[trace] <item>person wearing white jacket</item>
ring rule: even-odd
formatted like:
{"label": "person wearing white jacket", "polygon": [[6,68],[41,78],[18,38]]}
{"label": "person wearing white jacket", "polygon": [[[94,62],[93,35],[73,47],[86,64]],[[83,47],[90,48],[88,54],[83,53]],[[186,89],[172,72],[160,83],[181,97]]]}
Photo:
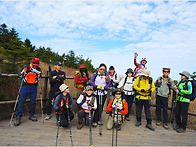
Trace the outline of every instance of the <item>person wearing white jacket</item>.
{"label": "person wearing white jacket", "polygon": [[124,99],[125,99],[128,105],[128,112],[125,116],[125,118],[128,122],[129,120],[130,122],[129,115],[131,111],[132,104],[134,99],[134,95],[133,86],[134,82],[133,71],[131,68],[128,68],[126,73],[125,73],[126,75],[120,82],[117,88],[121,88],[123,86],[124,95]]}
{"label": "person wearing white jacket", "polygon": [[[88,125],[89,125],[90,121],[89,123],[89,110],[92,114],[92,112],[97,109],[97,102],[96,98],[93,93],[93,86],[91,85],[87,85],[89,86],[86,86],[85,92],[82,93],[77,100],[77,104],[80,110],[79,109],[78,116],[78,124],[77,129],[81,129],[83,126],[83,118],[85,118],[85,124]],[[93,121],[93,117],[91,117],[91,124]],[[94,115],[90,115],[92,116]]]}

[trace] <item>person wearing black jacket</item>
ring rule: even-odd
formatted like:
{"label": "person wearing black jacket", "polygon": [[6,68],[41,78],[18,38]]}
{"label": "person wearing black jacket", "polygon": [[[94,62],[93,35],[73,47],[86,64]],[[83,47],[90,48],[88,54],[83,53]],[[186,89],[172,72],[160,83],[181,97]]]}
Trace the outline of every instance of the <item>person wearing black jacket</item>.
{"label": "person wearing black jacket", "polygon": [[60,84],[61,85],[62,85],[64,80],[66,79],[66,75],[65,72],[61,71],[62,63],[58,61],[56,62],[55,63],[55,70],[51,71],[49,75],[50,83],[50,88],[51,86],[50,90],[48,103],[47,110],[47,115],[45,119],[48,120],[51,118],[52,105],[52,101],[55,97],[55,93],[59,91]]}

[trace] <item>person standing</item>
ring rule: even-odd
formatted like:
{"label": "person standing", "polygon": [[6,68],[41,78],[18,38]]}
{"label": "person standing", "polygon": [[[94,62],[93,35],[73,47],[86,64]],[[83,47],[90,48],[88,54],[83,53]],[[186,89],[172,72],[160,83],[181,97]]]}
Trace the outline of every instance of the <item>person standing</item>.
{"label": "person standing", "polygon": [[133,85],[134,83],[133,70],[130,68],[128,68],[125,74],[127,75],[120,81],[120,82],[118,86],[118,88],[124,87],[123,88],[124,94],[124,98],[126,101],[128,105],[128,112],[125,116],[125,118],[128,122],[129,120],[130,122],[129,115],[131,111],[131,108],[133,103],[134,97]]}
{"label": "person standing", "polygon": [[61,71],[62,63],[60,61],[56,61],[58,62],[55,62],[55,70],[51,71],[49,75],[50,85],[50,90],[48,103],[47,108],[47,117],[46,115],[45,120],[49,120],[51,118],[52,104],[52,100],[55,99],[55,93],[59,91],[60,84],[61,86],[66,78],[66,75],[64,71]]}
{"label": "person standing", "polygon": [[157,89],[156,90],[156,111],[157,121],[156,125],[159,126],[160,126],[162,122],[161,119],[161,109],[163,106],[163,126],[165,129],[169,129],[169,126],[167,125],[168,119],[168,101],[171,89],[173,88],[174,84],[174,83],[170,77],[169,76],[170,72],[170,68],[163,68],[162,73],[163,71],[163,75],[157,78],[155,85]]}
{"label": "person standing", "polygon": [[184,133],[186,130],[187,126],[188,114],[188,110],[190,102],[190,100],[189,96],[192,92],[192,83],[189,81],[188,81],[190,74],[188,71],[183,71],[182,73],[178,73],[181,75],[181,79],[174,88],[177,92],[178,96],[177,97],[177,101],[176,108],[175,112],[176,124],[174,128],[178,133]]}
{"label": "person standing", "polygon": [[96,110],[95,111],[93,121],[93,127],[97,127],[97,124],[102,125],[102,123],[100,122],[103,109],[103,106],[105,102],[107,95],[107,90],[110,85],[110,80],[109,76],[106,71],[107,68],[105,64],[103,63],[101,63],[99,67],[95,73],[93,74],[91,83],[95,90],[96,88],[96,91],[94,93],[97,99],[97,101],[98,105]]}
{"label": "person standing", "polygon": [[73,107],[73,97],[70,93],[69,95],[69,86],[65,85],[67,84],[62,84],[62,86],[61,84],[59,88],[61,92],[57,97],[56,97],[54,105],[54,110],[56,110],[56,113],[57,123],[59,122],[62,127],[67,127],[69,124],[69,118],[71,122],[72,119],[73,121],[74,115],[74,114],[71,110]]}
{"label": "person standing", "polygon": [[16,126],[20,125],[21,121],[21,118],[24,112],[24,105],[26,101],[27,96],[30,95],[30,106],[29,119],[33,121],[37,121],[37,118],[33,115],[35,114],[36,100],[37,90],[38,80],[41,80],[41,69],[39,66],[39,58],[35,57],[34,57],[29,65],[24,66],[19,74],[22,75],[23,78],[22,79],[23,81],[21,82],[24,82],[21,89],[20,94],[19,100],[18,107],[16,114],[16,120],[14,124]]}
{"label": "person standing", "polygon": [[96,98],[93,93],[94,92],[93,90],[93,86],[91,85],[87,85],[85,89],[85,92],[82,93],[77,100],[77,102],[76,102],[80,110],[79,109],[78,116],[78,124],[77,129],[81,129],[83,126],[83,118],[85,118],[85,124],[88,125],[89,125],[90,121],[89,123],[89,110],[91,113],[91,124],[93,121],[93,111],[97,109],[97,102]]}
{"label": "person standing", "polygon": [[136,51],[134,54],[134,65],[136,66],[134,70],[134,78],[136,78],[142,73],[144,69],[147,69],[145,65],[147,64],[147,62],[146,58],[141,58],[143,59],[139,62],[141,63],[137,63],[136,59],[137,59],[138,54]]}
{"label": "person standing", "polygon": [[136,91],[135,97],[136,99],[136,117],[137,121],[135,125],[137,127],[139,127],[141,124],[141,116],[143,107],[144,105],[146,119],[147,121],[146,128],[148,128],[153,131],[155,131],[155,129],[152,125],[151,110],[150,111],[151,105],[151,94],[155,89],[155,87],[153,79],[150,77],[151,73],[149,70],[145,69],[144,70],[140,75],[141,76],[137,77],[134,83],[134,88]]}

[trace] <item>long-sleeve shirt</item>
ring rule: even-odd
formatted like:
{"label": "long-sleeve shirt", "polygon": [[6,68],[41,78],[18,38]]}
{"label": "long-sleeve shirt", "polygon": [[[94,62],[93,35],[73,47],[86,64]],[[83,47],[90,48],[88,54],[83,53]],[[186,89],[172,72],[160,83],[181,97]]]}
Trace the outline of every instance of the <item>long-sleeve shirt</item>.
{"label": "long-sleeve shirt", "polygon": [[[139,94],[136,94],[136,98],[144,100],[148,100],[151,99],[151,95],[150,97],[151,91],[152,93],[155,89],[154,81],[152,79],[152,86],[149,82],[149,78],[145,79],[142,77],[141,76],[141,80],[140,80],[140,76],[138,77],[137,77],[134,83],[134,88],[137,92]],[[143,92],[140,90],[144,89],[146,91],[150,91],[148,92]],[[139,83],[139,79],[140,81]]]}
{"label": "long-sleeve shirt", "polygon": [[[85,102],[81,105],[82,109],[87,110],[89,109],[88,104],[88,102],[92,100],[92,96],[88,96],[86,93],[86,98]],[[77,104],[78,104],[82,103],[85,97],[84,94],[81,94],[77,100]],[[92,109],[95,109],[93,110],[97,109],[97,101],[95,96],[94,99],[95,97]]]}
{"label": "long-sleeve shirt", "polygon": [[[122,111],[121,109],[120,113],[125,115],[126,114],[128,113],[128,109],[126,100],[124,99],[122,99],[121,104],[122,102],[121,106],[122,104]],[[111,112],[112,110],[112,105],[116,103],[117,102],[116,98],[112,99],[111,99],[106,109],[106,110]],[[121,99],[121,98],[120,97],[120,99]]]}
{"label": "long-sleeve shirt", "polygon": [[83,77],[81,74],[77,74],[76,79],[76,81],[75,81],[78,86],[77,85],[77,89],[83,89],[85,85],[85,80],[88,81],[88,77],[86,76]]}
{"label": "long-sleeve shirt", "polygon": [[134,95],[133,89],[134,79],[133,77],[124,77],[120,82],[117,88],[122,88],[120,87],[124,86],[123,89],[123,90],[126,96],[127,95]]}
{"label": "long-sleeve shirt", "polygon": [[[60,90],[57,88],[59,88],[62,83],[63,85],[63,82],[66,78],[66,76],[65,72],[64,72],[60,70],[58,72],[55,70],[54,70],[50,72],[49,77],[51,89],[53,89]],[[53,77],[55,76],[57,76],[54,80]]]}
{"label": "long-sleeve shirt", "polygon": [[141,64],[137,63],[136,58],[134,58],[134,63],[136,67],[134,70],[134,77],[136,78],[142,73],[144,69],[148,69],[146,67]]}

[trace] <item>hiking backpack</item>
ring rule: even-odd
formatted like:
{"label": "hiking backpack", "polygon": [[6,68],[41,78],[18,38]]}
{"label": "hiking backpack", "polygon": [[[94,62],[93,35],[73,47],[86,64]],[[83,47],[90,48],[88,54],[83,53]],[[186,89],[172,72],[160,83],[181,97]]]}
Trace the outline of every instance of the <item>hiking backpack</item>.
{"label": "hiking backpack", "polygon": [[[194,101],[196,97],[196,81],[192,80],[187,80],[185,84],[185,87],[188,87],[188,82],[190,81],[192,85],[192,93],[188,95],[185,94],[184,97],[190,99],[190,101]],[[180,85],[181,81],[180,81],[178,85],[176,86]]]}
{"label": "hiking backpack", "polygon": [[81,75],[80,71],[75,71],[74,78],[74,87],[77,88],[78,88],[79,84],[76,84],[76,78],[79,73],[80,75],[80,81],[81,79]]}

